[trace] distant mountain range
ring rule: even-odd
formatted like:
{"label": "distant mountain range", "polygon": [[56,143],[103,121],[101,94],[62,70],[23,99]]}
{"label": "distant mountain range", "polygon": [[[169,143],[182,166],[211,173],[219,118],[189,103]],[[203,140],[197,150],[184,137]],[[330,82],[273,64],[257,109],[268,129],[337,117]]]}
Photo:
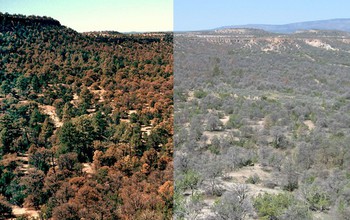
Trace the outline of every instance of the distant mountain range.
{"label": "distant mountain range", "polygon": [[336,30],[341,31],[350,32],[350,19],[333,19],[329,20],[325,20],[313,21],[293,23],[281,25],[258,24],[238,25],[226,26],[218,28],[215,30],[234,28],[248,28],[261,29],[269,32],[282,33],[293,33],[297,31],[310,30]]}

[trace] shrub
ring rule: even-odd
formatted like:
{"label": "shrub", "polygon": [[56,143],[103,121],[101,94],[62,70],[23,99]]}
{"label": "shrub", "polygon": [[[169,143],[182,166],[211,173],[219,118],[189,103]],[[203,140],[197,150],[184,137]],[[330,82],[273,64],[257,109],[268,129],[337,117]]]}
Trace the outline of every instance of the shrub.
{"label": "shrub", "polygon": [[304,193],[305,198],[309,205],[309,208],[314,211],[318,210],[321,211],[327,210],[331,204],[330,198],[323,190],[316,186],[312,186],[307,188],[305,194]]}
{"label": "shrub", "polygon": [[227,123],[226,124],[226,128],[230,129],[231,128],[240,128],[242,125],[241,118],[237,115],[232,114],[232,115],[229,116],[229,119]]}
{"label": "shrub", "polygon": [[1,194],[0,196],[0,213],[2,214],[6,214],[10,215],[12,213],[12,209],[10,205]]}
{"label": "shrub", "polygon": [[200,89],[201,90],[198,90],[194,91],[194,97],[198,98],[199,99],[203,98],[207,96],[207,92],[204,91]]}
{"label": "shrub", "polygon": [[243,185],[240,185],[235,187],[235,188],[232,192],[230,191],[225,192],[220,199],[216,201],[211,209],[212,209],[215,214],[216,218],[221,220],[232,219],[240,220],[245,219],[245,216],[250,213],[251,209],[251,204],[249,198],[248,200],[247,191],[247,187]]}
{"label": "shrub", "polygon": [[274,219],[281,215],[295,202],[293,197],[289,194],[285,193],[286,194],[277,194],[277,195],[265,193],[266,194],[261,194],[257,196],[254,200],[253,204],[259,216],[263,219]]}
{"label": "shrub", "polygon": [[251,176],[244,182],[251,184],[256,184],[260,182],[261,181],[259,176],[256,174],[255,174]]}
{"label": "shrub", "polygon": [[312,218],[312,214],[311,212],[305,204],[297,203],[298,204],[294,204],[286,210],[284,214],[280,217],[280,219],[285,220],[289,220],[294,219],[299,220],[297,219],[308,220],[314,219]]}

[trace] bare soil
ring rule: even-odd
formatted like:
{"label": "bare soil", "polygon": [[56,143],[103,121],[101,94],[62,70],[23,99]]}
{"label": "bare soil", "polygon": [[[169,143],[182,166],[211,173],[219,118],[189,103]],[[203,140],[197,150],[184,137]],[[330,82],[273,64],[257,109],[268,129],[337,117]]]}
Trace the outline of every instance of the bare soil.
{"label": "bare soil", "polygon": [[56,108],[54,106],[46,105],[40,105],[39,107],[43,112],[45,114],[49,115],[49,116],[53,122],[56,128],[57,127],[61,127],[63,124],[59,118],[56,113]]}
{"label": "bare soil", "polygon": [[13,216],[14,215],[17,217],[24,215],[25,215],[31,218],[39,218],[39,211],[31,209],[29,209],[24,207],[14,206],[13,204],[12,209]]}

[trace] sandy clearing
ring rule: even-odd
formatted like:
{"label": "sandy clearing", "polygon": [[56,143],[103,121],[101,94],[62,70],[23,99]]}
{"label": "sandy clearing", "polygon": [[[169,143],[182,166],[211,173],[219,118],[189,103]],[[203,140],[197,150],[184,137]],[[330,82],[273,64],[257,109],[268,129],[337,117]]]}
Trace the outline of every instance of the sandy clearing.
{"label": "sandy clearing", "polygon": [[73,100],[78,100],[79,98],[79,97],[75,92],[73,95]]}
{"label": "sandy clearing", "polygon": [[131,115],[132,113],[136,114],[137,112],[137,110],[129,110],[128,113],[128,115]]}
{"label": "sandy clearing", "polygon": [[142,125],[141,128],[141,132],[143,132],[147,134],[148,135],[150,135],[152,127],[150,126],[146,126]]}
{"label": "sandy clearing", "polygon": [[[248,184],[244,182],[251,176],[255,174],[259,176],[262,181],[270,179],[272,174],[268,172],[263,170],[263,167],[259,164],[255,164],[254,166],[244,167],[236,171],[228,173],[228,177],[229,176],[233,178],[227,181],[220,179],[219,184],[222,187],[226,190],[232,190],[238,185],[245,184],[248,188],[248,194],[251,199],[261,194],[267,193],[272,194],[276,194],[284,192],[280,188],[276,188],[272,189],[264,186],[260,183],[256,184]],[[219,197],[206,197],[204,200],[205,206],[201,209],[199,214],[196,219],[208,219],[213,217],[216,218],[210,207],[212,206]],[[250,215],[245,219],[254,219]]]}
{"label": "sandy clearing", "polygon": [[226,124],[229,120],[229,116],[225,116],[221,119],[220,120],[224,125],[226,125]]}
{"label": "sandy clearing", "polygon": [[189,91],[188,94],[187,102],[188,102],[192,101],[195,97],[194,96],[194,92],[193,91]]}
{"label": "sandy clearing", "polygon": [[39,218],[39,211],[26,208],[22,207],[22,208],[18,206],[13,206],[15,205],[11,206],[12,208],[12,213],[17,217],[21,216],[22,215],[27,215],[32,218]]}
{"label": "sandy clearing", "polygon": [[[215,136],[219,138],[219,139],[227,137],[232,135],[231,132],[233,131],[237,131],[237,129],[227,129],[224,131],[204,131],[203,134],[204,135],[207,137],[207,141],[206,142],[207,144],[211,144],[211,141]],[[239,141],[239,138],[237,137],[233,137],[233,141]]]}
{"label": "sandy clearing", "polygon": [[70,102],[73,106],[78,107],[79,101],[79,97],[75,92],[73,95],[73,98]]}
{"label": "sandy clearing", "polygon": [[309,130],[313,130],[315,128],[315,124],[310,120],[305,120],[303,123],[307,126]]}
{"label": "sandy clearing", "polygon": [[[263,186],[263,182],[267,180],[271,179],[272,174],[264,170],[264,168],[259,164],[255,164],[254,166],[250,166],[244,167],[236,171],[232,171],[226,175],[233,178],[229,181],[222,181],[222,185],[227,189],[229,189],[235,187],[235,185],[240,184],[244,184],[248,186],[248,194],[253,197],[254,197],[260,194],[266,193],[275,194],[283,192],[284,191],[279,188],[274,188],[274,189]],[[254,184],[246,183],[246,180],[253,175],[258,175],[260,179],[260,183]]]}
{"label": "sandy clearing", "polygon": [[261,180],[264,180],[271,179],[271,173],[264,171],[262,166],[260,164],[256,164],[253,166],[247,166],[235,171],[228,173],[228,176],[232,177],[235,182],[238,183],[245,183],[245,182],[249,177],[255,175],[253,174],[257,174]]}
{"label": "sandy clearing", "polygon": [[[94,94],[97,94],[99,97],[99,101],[97,102],[101,102],[100,103],[105,101],[104,96],[104,95],[106,92],[107,91],[103,89],[95,90],[91,88],[88,89]],[[78,98],[76,94],[75,93],[76,97],[73,97],[73,99],[77,100]]]}
{"label": "sandy clearing", "polygon": [[123,122],[130,123],[130,119],[120,119],[120,122]]}
{"label": "sandy clearing", "polygon": [[92,164],[90,163],[82,163],[83,166],[82,171],[87,173],[88,174],[92,174],[94,173],[94,169]]}
{"label": "sandy clearing", "polygon": [[57,126],[57,128],[62,126],[63,124],[59,118],[56,113],[56,108],[54,106],[46,105],[39,105],[39,109],[41,109],[44,113],[45,114],[49,115],[49,116],[53,122],[55,126],[56,128]]}

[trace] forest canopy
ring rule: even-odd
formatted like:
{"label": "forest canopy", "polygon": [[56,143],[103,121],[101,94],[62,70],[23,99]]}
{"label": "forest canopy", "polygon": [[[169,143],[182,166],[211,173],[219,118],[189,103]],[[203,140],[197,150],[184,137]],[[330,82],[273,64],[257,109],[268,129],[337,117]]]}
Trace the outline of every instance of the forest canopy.
{"label": "forest canopy", "polygon": [[80,33],[61,25],[59,21],[46,17],[1,14],[0,19],[0,191],[0,215],[12,216],[17,207],[35,211],[36,215],[45,219],[170,219],[172,215],[173,175],[172,155],[173,115],[173,75],[172,33],[154,33],[127,35],[112,33]]}

